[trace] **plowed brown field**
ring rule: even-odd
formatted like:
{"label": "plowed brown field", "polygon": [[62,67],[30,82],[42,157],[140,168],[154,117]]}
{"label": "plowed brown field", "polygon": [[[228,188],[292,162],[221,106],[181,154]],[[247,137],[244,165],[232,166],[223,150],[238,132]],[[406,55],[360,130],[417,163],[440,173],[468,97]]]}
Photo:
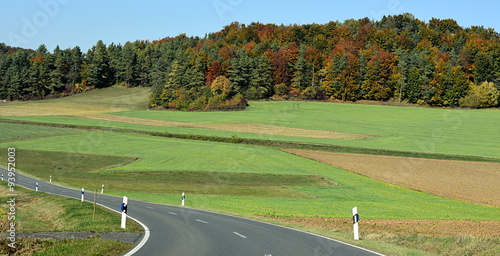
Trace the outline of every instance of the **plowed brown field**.
{"label": "plowed brown field", "polygon": [[373,178],[379,180],[448,198],[460,200],[474,203],[500,207],[500,163],[472,162],[413,158],[369,155],[335,153],[292,149],[288,149],[284,151],[328,164]]}

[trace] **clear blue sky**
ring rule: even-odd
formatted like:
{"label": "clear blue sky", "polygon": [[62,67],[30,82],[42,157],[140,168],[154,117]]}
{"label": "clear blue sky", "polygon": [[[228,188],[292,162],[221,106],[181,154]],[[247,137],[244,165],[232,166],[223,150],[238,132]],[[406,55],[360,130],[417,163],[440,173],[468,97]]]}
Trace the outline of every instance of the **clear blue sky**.
{"label": "clear blue sky", "polygon": [[176,0],[143,0],[139,1],[125,0],[13,0],[3,2],[0,11],[0,41],[12,46],[36,49],[40,45],[44,43],[51,52],[58,45],[62,48],[71,48],[77,45],[85,51],[94,45],[98,40],[102,40],[107,44],[139,40],[155,40],[184,33],[190,36],[203,36],[207,33],[219,31],[226,25],[234,21],[247,24],[256,21],[263,23],[287,24],[306,24],[315,23],[322,24],[332,21],[341,21],[352,18],[356,19],[367,17],[373,20],[379,20],[382,16],[409,12],[415,15],[418,19],[426,21],[433,17],[442,19],[453,18],[462,26],[467,27],[478,25],[494,28],[498,33],[500,29],[500,20],[497,15],[500,10],[500,0],[369,0],[312,0],[304,1],[282,0]]}

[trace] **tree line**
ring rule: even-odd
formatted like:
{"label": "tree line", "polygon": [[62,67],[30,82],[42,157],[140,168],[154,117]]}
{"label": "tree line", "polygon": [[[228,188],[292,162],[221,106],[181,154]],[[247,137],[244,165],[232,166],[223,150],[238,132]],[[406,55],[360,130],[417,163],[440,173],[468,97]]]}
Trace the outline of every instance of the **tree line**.
{"label": "tree line", "polygon": [[247,25],[234,22],[226,26],[220,31],[208,34],[204,37],[189,37],[184,34],[155,41],[139,41],[106,45],[101,40],[84,54],[78,46],[71,49],[62,49],[58,47],[50,53],[43,44],[36,50],[14,48],[0,43],[0,99],[25,100],[64,96],[89,90],[116,85],[151,87],[150,107],[185,110],[244,109],[248,100],[269,99],[340,100],[345,101],[369,100],[405,102],[432,106],[493,107],[499,106],[500,71],[500,35],[492,29],[476,26],[465,28],[460,26],[452,19],[432,19],[428,22],[420,21],[410,14],[384,16],[380,21],[373,21],[367,18],[357,20],[333,21],[326,24],[284,25],[253,23]]}

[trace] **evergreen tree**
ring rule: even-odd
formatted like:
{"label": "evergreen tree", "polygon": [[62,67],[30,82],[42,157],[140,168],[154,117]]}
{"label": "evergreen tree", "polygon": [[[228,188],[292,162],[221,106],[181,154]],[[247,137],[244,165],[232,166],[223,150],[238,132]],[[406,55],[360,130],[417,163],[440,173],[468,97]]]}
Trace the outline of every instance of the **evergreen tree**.
{"label": "evergreen tree", "polygon": [[301,45],[298,57],[296,62],[295,62],[293,70],[292,86],[300,91],[304,90],[310,83],[311,79],[310,78],[311,71],[311,67],[307,64],[305,56],[305,47]]}
{"label": "evergreen tree", "polygon": [[100,39],[95,46],[90,50],[87,55],[89,56],[88,63],[88,68],[86,80],[88,86],[92,86],[96,88],[102,88],[110,86],[112,81],[112,75],[110,67],[109,56],[106,46]]}
{"label": "evergreen tree", "polygon": [[250,86],[251,72],[254,67],[251,59],[246,52],[242,49],[242,50],[238,51],[236,56],[230,63],[230,68],[228,71],[228,77],[234,85],[235,89],[239,92],[243,92],[247,90]]}
{"label": "evergreen tree", "polygon": [[80,47],[77,46],[70,50],[70,64],[69,71],[67,75],[69,86],[69,87],[73,89],[77,83],[81,83],[82,79],[82,70],[84,61],[84,57],[82,52],[81,51]]}
{"label": "evergreen tree", "polygon": [[128,42],[123,46],[121,57],[121,67],[119,71],[119,76],[122,82],[123,82],[127,85],[134,86],[138,85],[139,78],[137,60],[137,54],[135,49],[132,43]]}
{"label": "evergreen tree", "polygon": [[245,94],[246,98],[254,100],[255,99],[260,99],[268,97],[273,95],[271,81],[272,83],[271,72],[271,65],[268,58],[264,54],[263,56],[254,58],[252,60],[253,63],[251,68],[250,73],[249,87]]}

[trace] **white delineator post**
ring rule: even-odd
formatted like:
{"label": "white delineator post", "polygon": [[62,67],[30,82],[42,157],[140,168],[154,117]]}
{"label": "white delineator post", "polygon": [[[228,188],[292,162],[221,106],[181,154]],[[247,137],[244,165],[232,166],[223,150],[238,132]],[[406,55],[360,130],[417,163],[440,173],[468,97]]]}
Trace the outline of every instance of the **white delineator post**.
{"label": "white delineator post", "polygon": [[101,187],[101,194],[103,194],[104,188],[104,183]]}
{"label": "white delineator post", "polygon": [[36,186],[36,191],[38,191],[39,185],[37,181]]}
{"label": "white delineator post", "polygon": [[183,207],[185,204],[185,194],[183,191],[182,196],[182,203],[181,203]]}
{"label": "white delineator post", "polygon": [[50,175],[49,181],[51,184],[52,180],[52,175]]}
{"label": "white delineator post", "polygon": [[81,193],[81,202],[84,202],[84,188],[82,188]]}
{"label": "white delineator post", "polygon": [[125,195],[123,198],[123,202],[121,206],[122,215],[121,224],[121,228],[124,229],[126,228],[126,224],[127,210],[128,199]]}
{"label": "white delineator post", "polygon": [[354,207],[352,210],[353,218],[353,222],[354,236],[354,240],[359,240],[359,226],[358,228],[359,216],[357,211],[357,207]]}

